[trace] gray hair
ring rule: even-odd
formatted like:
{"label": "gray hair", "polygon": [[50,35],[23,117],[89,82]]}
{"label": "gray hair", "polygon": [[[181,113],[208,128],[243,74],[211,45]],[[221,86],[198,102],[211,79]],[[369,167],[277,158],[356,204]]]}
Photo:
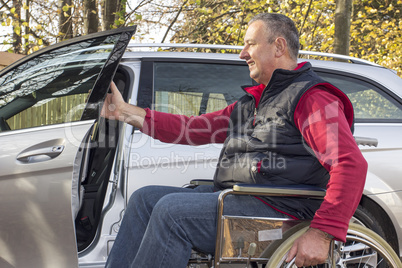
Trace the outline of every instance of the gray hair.
{"label": "gray hair", "polygon": [[299,41],[299,36],[298,31],[293,21],[288,17],[284,15],[276,13],[263,13],[255,16],[249,21],[249,25],[256,21],[260,20],[264,22],[267,28],[267,33],[269,34],[269,38],[268,42],[271,43],[275,41],[277,37],[282,37],[286,40],[289,50],[290,56],[296,60],[298,56],[300,44]]}

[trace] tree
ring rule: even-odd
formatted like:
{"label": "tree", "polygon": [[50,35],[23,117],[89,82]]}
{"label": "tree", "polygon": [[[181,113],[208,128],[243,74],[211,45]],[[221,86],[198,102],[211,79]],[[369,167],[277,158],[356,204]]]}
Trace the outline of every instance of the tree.
{"label": "tree", "polygon": [[24,52],[22,42],[22,36],[21,38],[22,32],[22,28],[21,26],[22,22],[20,17],[21,13],[21,7],[22,5],[20,0],[14,0],[13,3],[13,9],[12,7],[11,12],[13,15],[13,24],[12,22],[13,28],[13,49],[16,53],[23,54]]}
{"label": "tree", "polygon": [[60,12],[59,19],[59,32],[60,38],[61,40],[73,38],[73,33],[72,6],[72,0],[59,0],[59,8]]}
{"label": "tree", "polygon": [[334,39],[334,53],[338,54],[349,55],[350,33],[351,22],[352,6],[352,0],[336,0],[335,18],[334,22],[335,26]]}
{"label": "tree", "polygon": [[351,45],[350,49],[351,55],[366,59],[397,71],[402,76],[402,46],[402,0],[364,0],[362,1],[355,1],[354,6],[354,12],[352,17],[351,34]]}
{"label": "tree", "polygon": [[83,0],[84,4],[83,16],[84,30],[84,34],[88,34],[98,32],[98,22],[99,24],[98,11],[97,4],[96,0]]}
{"label": "tree", "polygon": [[102,30],[107,30],[124,25],[125,20],[124,19],[125,8],[126,0],[102,0],[102,13],[103,17],[102,22]]}

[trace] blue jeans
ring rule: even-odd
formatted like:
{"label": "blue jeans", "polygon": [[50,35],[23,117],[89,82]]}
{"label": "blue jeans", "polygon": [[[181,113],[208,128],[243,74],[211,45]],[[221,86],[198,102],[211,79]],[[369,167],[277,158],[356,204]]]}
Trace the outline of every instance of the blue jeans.
{"label": "blue jeans", "polygon": [[[106,268],[144,268],[173,267],[177,268],[186,267],[192,249],[213,254],[215,249],[216,228],[217,222],[217,204],[219,192],[213,192],[213,186],[200,186],[194,189],[163,186],[147,186],[134,192],[130,199],[118,234],[106,264]],[[260,216],[284,218],[286,216],[251,196],[229,196],[225,200],[224,215]]]}

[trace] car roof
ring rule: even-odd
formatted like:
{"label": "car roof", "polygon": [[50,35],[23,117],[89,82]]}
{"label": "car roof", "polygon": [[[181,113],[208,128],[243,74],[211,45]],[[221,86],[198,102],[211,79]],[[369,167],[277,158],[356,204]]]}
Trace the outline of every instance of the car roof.
{"label": "car roof", "polygon": [[[128,49],[123,57],[123,62],[131,61],[146,60],[192,61],[201,62],[205,61],[220,62],[234,62],[246,65],[245,61],[239,58],[239,54],[232,52],[242,48],[238,46],[225,46],[205,45],[183,44],[134,44],[130,44]],[[366,81],[372,81],[383,86],[395,94],[402,98],[402,79],[392,70],[370,62],[356,58],[340,55],[325,53],[321,53],[306,51],[301,51],[300,56],[304,57],[298,59],[298,62],[307,61],[311,63],[314,69],[323,71],[328,70],[341,73],[355,77],[364,77]],[[194,52],[182,52],[160,51],[152,51],[152,47],[196,48],[194,49],[203,48],[216,49],[223,48],[233,53]],[[349,62],[327,60],[328,57],[339,59],[349,60]],[[325,57],[325,60],[317,59],[313,59],[305,58],[310,56],[319,57]],[[138,50],[145,47],[149,51]]]}

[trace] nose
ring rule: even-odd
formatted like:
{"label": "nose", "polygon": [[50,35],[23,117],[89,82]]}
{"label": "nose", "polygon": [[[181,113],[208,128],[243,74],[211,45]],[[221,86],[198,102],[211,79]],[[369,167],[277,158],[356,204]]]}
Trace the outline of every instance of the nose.
{"label": "nose", "polygon": [[245,58],[249,57],[247,50],[247,48],[245,45],[244,47],[240,53],[239,56],[240,59],[247,59]]}

